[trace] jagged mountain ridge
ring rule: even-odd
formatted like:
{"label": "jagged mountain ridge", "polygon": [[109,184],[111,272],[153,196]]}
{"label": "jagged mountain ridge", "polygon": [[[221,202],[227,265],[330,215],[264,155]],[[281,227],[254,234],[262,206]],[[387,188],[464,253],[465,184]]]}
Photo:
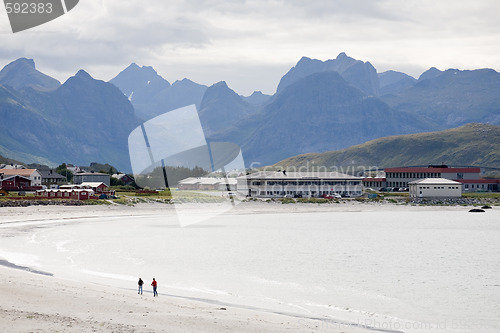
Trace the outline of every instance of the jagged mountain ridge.
{"label": "jagged mountain ridge", "polygon": [[[127,171],[128,155],[125,137],[139,123],[137,102],[133,108],[128,98],[133,102],[139,100],[153,106],[145,109],[148,113],[143,120],[185,105],[196,104],[208,139],[234,142],[243,147],[245,159],[268,164],[283,158],[306,152],[338,149],[369,140],[377,136],[432,131],[477,121],[500,124],[498,92],[500,88],[497,71],[487,69],[468,71],[431,69],[423,73],[417,81],[403,73],[389,71],[377,75],[371,63],[355,60],[342,53],[336,59],[324,61],[304,58],[283,77],[278,93],[272,96],[257,94],[247,97],[239,96],[225,84],[216,84],[210,87],[199,85],[187,79],[170,83],[157,74],[152,67],[131,65],[133,75],[122,81],[137,84],[119,89],[110,84],[92,78],[88,73],[81,71],[55,89],[30,81],[31,73],[37,69],[26,60],[17,61],[24,64],[15,75],[3,70],[3,81],[0,85],[0,153],[8,157],[29,156],[25,161],[48,160],[58,163],[75,158],[85,164],[95,161],[109,162]],[[372,83],[374,72],[381,97],[376,97]],[[360,81],[372,90],[368,93],[358,86]],[[149,89],[152,82],[158,82],[158,88]],[[330,70],[337,65],[341,73]],[[19,84],[7,85],[8,79]],[[310,63],[313,72],[307,76]],[[136,80],[135,74],[145,76]],[[350,72],[351,77],[346,78],[345,72]],[[341,78],[333,79],[334,72]]]}
{"label": "jagged mountain ridge", "polygon": [[384,101],[396,110],[413,114],[434,123],[438,129],[445,129],[459,126],[474,122],[487,123],[500,125],[500,73],[490,69],[467,70],[463,71],[452,69],[441,71],[434,68],[423,73],[415,85],[394,95],[388,95],[381,97]]}
{"label": "jagged mountain ridge", "polygon": [[390,70],[379,74],[378,75],[380,83],[380,94],[381,96],[389,94],[396,94],[401,92],[415,85],[417,81],[416,79],[404,73]]}
{"label": "jagged mountain ridge", "polygon": [[135,111],[137,117],[143,120],[148,120],[166,112],[185,106],[193,104],[199,107],[202,99],[207,87],[186,79],[174,82],[172,85],[162,77],[150,66],[145,66],[139,67],[137,64],[133,63],[112,79],[108,81],[118,87],[127,97],[131,102],[134,107]]}
{"label": "jagged mountain ridge", "polygon": [[37,70],[33,59],[20,58],[5,66],[0,72],[0,84],[3,85],[10,86],[15,89],[20,89],[30,87],[36,90],[45,91],[49,91],[57,89],[61,84],[59,81],[49,76],[44,74]]}
{"label": "jagged mountain ridge", "polygon": [[130,170],[127,142],[128,135],[139,123],[134,114],[134,109],[126,97],[113,85],[93,78],[81,69],[75,76],[71,77],[57,89],[50,91],[39,91],[27,86],[17,90],[4,86],[0,86],[0,151],[2,155],[28,162],[35,162],[51,165],[60,164],[63,160],[79,164],[87,164],[91,161],[97,160],[108,161],[124,170]]}
{"label": "jagged mountain ridge", "polygon": [[332,59],[324,61],[304,57],[281,79],[277,89],[277,93],[281,92],[288,86],[300,79],[315,73],[329,71],[334,71],[338,73],[348,82],[368,95],[379,96],[380,85],[375,68],[368,62],[363,62],[347,56],[343,51],[338,55],[336,59]]}
{"label": "jagged mountain ridge", "polygon": [[[404,113],[397,113],[377,98],[368,96],[360,90],[352,86],[337,73],[332,71],[316,73],[301,79],[287,87],[284,91],[274,96],[264,108],[250,119],[245,119],[226,131],[217,133],[212,138],[213,140],[232,141],[241,145],[247,164],[257,164],[262,165],[271,164],[276,160],[303,153],[315,151],[325,151],[344,148],[386,135],[419,132],[424,126],[416,118]],[[247,126],[251,126],[250,131]]]}

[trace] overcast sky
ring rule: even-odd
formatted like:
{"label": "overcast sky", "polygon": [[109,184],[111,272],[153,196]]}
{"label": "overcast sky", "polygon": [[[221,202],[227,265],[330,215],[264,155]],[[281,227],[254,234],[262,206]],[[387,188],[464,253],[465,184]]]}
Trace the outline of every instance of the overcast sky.
{"label": "overcast sky", "polygon": [[440,69],[457,68],[461,69],[492,68],[500,72],[500,0],[247,0],[80,0],[78,6],[64,16],[46,24],[26,31],[12,34],[5,10],[0,10],[0,67],[20,57],[34,58],[39,70],[56,78],[63,82],[80,69],[84,69],[97,79],[109,80],[131,63],[153,66],[159,74],[170,82],[186,77],[207,86],[224,79],[233,90],[246,95],[257,89],[269,94],[274,93],[280,78],[303,56],[324,60],[335,58],[341,52],[360,60],[371,62],[380,73],[391,68],[417,77],[432,65]]}

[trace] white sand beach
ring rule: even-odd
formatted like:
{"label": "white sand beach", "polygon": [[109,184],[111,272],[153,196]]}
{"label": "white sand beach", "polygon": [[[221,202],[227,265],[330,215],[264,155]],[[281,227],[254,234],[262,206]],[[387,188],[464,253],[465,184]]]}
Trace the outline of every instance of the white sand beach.
{"label": "white sand beach", "polygon": [[[9,332],[296,332],[315,331],[323,324],[319,321],[238,308],[222,307],[211,304],[161,295],[153,299],[152,293],[144,293],[142,296],[133,291],[63,280],[0,266],[0,332]],[[329,332],[365,332],[365,330],[344,326]]]}
{"label": "white sand beach", "polygon": [[[162,295],[153,299],[146,282],[144,295],[139,295],[134,291],[60,279],[0,265],[0,332],[296,332],[315,331],[327,324],[330,332],[368,332],[368,330],[341,324],[326,323],[316,320],[234,307],[224,307],[204,302]],[[172,213],[171,206],[158,204],[144,205],[136,207],[122,206],[37,206],[18,208],[0,208],[0,224],[24,221],[28,222],[39,223],[45,220],[82,218],[100,216],[123,216],[153,214],[160,212]],[[280,206],[273,207],[251,204],[247,207],[240,207],[248,211],[276,211]]]}
{"label": "white sand beach", "polygon": [[[308,316],[270,310],[233,303],[219,303],[208,300],[191,298],[180,294],[178,290],[172,292],[160,284],[160,296],[153,299],[149,285],[149,277],[145,281],[144,295],[138,295],[133,285],[129,288],[99,284],[77,279],[67,279],[30,272],[25,269],[10,267],[4,263],[0,268],[0,332],[320,332],[349,333],[374,332],[358,325],[350,318],[337,317],[333,319],[316,315]],[[8,208],[0,208],[0,240],[17,236],[34,228],[44,228],[57,220],[59,224],[88,219],[109,217],[114,218],[155,215],[160,214],[171,216],[176,214],[172,206],[163,204],[139,204],[134,207],[117,205],[111,206],[40,206]],[[287,205],[276,203],[249,202],[241,204],[226,214],[247,215],[283,213],[326,212],[375,212],[388,209],[387,205],[373,204],[369,205],[352,202],[334,205],[299,204]],[[389,210],[422,211],[464,211],[467,207],[417,207],[392,205]],[[396,332],[406,330],[392,330],[388,328],[377,331]]]}

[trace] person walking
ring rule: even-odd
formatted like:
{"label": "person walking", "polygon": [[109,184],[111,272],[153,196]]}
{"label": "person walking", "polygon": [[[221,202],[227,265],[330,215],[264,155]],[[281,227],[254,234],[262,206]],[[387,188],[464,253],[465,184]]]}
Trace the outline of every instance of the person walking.
{"label": "person walking", "polygon": [[142,279],[140,278],[139,277],[138,284],[138,294],[141,294],[142,296],[143,292],[143,285],[144,283]]}
{"label": "person walking", "polygon": [[157,289],[157,282],[154,277],[153,280],[151,284],[152,287],[153,285],[153,293],[154,295],[153,294],[154,298],[156,296],[158,296]]}

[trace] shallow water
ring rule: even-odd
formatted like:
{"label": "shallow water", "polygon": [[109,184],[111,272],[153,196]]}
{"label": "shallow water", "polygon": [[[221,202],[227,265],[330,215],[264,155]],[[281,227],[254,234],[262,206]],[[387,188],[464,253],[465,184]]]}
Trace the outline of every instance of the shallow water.
{"label": "shallow water", "polygon": [[134,289],[138,277],[142,277],[147,287],[154,276],[159,281],[159,294],[193,297],[305,316],[327,318],[320,328],[327,330],[334,327],[340,321],[382,329],[410,332],[500,332],[500,211],[492,210],[482,214],[472,214],[465,211],[393,211],[222,215],[203,223],[183,228],[179,227],[174,216],[110,217],[40,225],[36,227],[21,224],[1,228],[0,257],[18,265],[27,266],[65,278]]}

